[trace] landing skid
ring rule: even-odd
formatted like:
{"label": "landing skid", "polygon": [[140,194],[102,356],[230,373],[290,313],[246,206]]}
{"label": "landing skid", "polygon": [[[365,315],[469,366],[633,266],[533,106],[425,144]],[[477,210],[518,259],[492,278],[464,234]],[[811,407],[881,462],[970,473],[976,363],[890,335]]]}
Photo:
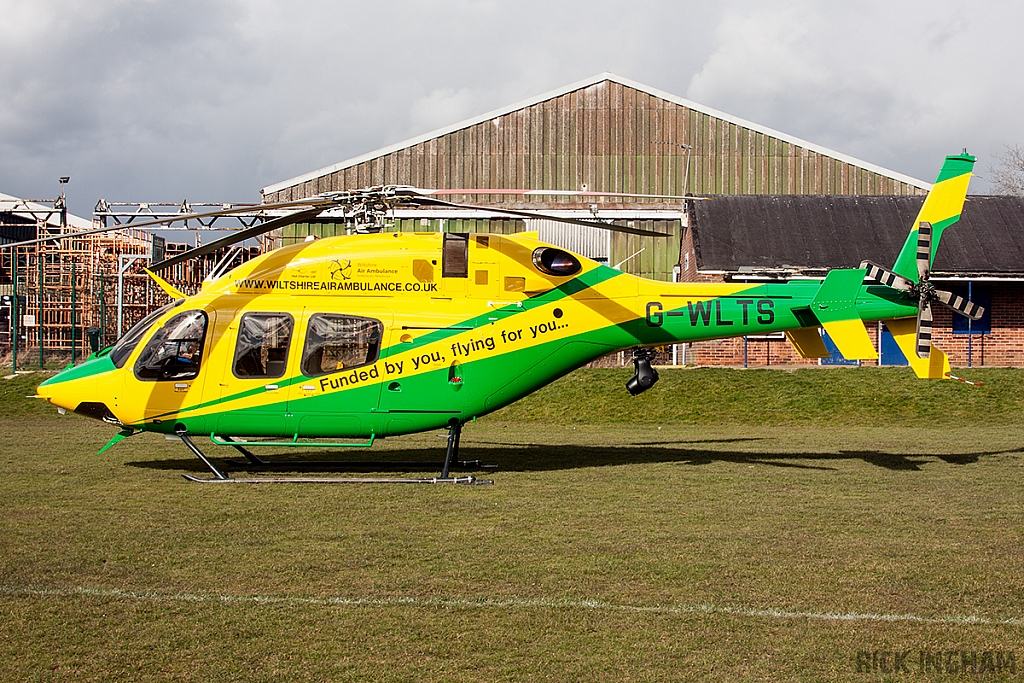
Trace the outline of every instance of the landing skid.
{"label": "landing skid", "polygon": [[[398,478],[378,477],[356,478],[321,477],[279,477],[231,478],[218,469],[200,450],[186,433],[177,434],[182,441],[213,473],[213,478],[203,478],[190,475],[182,475],[186,480],[201,483],[307,483],[330,484],[374,484],[378,483],[486,485],[493,484],[493,480],[477,480],[474,476],[456,477],[450,476],[451,469],[497,469],[495,465],[485,465],[480,460],[462,461],[458,458],[462,424],[456,417],[450,421],[445,459],[441,466],[441,476],[428,478]],[[289,466],[324,467],[334,464],[347,467],[370,467],[392,469],[424,466],[431,463],[405,463],[395,462],[387,463],[303,461],[283,463]],[[249,465],[268,466],[272,464],[252,453],[239,444],[229,443],[245,457]],[[224,437],[224,441],[231,442],[231,437]]]}
{"label": "landing skid", "polygon": [[[350,470],[399,471],[443,469],[444,461],[359,461],[337,460],[269,460],[264,457],[256,460],[223,459],[222,462],[237,467],[247,467],[254,468],[265,467],[292,468],[306,470],[325,470],[346,468]],[[499,465],[486,463],[480,460],[459,460],[450,464],[450,470],[461,471],[497,471]]]}
{"label": "landing skid", "polygon": [[446,484],[469,485],[489,485],[494,483],[490,480],[477,480],[474,476],[447,478],[347,478],[325,477],[265,477],[243,478],[202,478],[187,474],[182,476],[189,481],[203,483],[233,483],[250,484],[273,483],[330,484],[380,484],[384,483],[397,484]]}

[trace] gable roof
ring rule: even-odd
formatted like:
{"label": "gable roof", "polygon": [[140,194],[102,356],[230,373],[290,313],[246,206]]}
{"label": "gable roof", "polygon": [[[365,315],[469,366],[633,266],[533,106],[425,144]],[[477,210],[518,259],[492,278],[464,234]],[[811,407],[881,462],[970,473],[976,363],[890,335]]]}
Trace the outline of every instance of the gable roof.
{"label": "gable roof", "polygon": [[[54,212],[53,206],[48,206],[2,193],[0,193],[0,213],[5,213],[29,222],[34,226],[36,220],[45,218],[48,225],[56,227],[60,225],[59,212]],[[92,227],[92,221],[77,216],[69,212],[67,216],[68,226],[77,229],[87,229]]]}
{"label": "gable roof", "polygon": [[[36,226],[38,220],[44,220],[49,227],[60,227],[60,213],[55,211],[52,207],[0,193],[0,244],[7,244],[37,238]],[[68,226],[75,230],[84,230],[93,227],[90,221],[68,213],[67,218]]]}
{"label": "gable roof", "polygon": [[932,187],[929,183],[901,174],[761,125],[739,118],[700,104],[610,73],[606,72],[528,99],[454,124],[368,153],[267,186],[261,192],[266,195],[358,165],[366,162],[452,133],[573,92],[606,81],[614,82],[738,126],[749,129],[794,145],[903,183],[926,190]]}
{"label": "gable roof", "polygon": [[[783,268],[812,269],[857,267],[865,258],[887,266],[893,264],[925,199],[919,196],[901,196],[717,195],[713,201],[693,202],[691,217],[697,267],[700,272],[740,272]],[[943,234],[933,267],[937,273],[1018,277],[1024,275],[1024,197],[994,196],[969,196],[959,223]]]}

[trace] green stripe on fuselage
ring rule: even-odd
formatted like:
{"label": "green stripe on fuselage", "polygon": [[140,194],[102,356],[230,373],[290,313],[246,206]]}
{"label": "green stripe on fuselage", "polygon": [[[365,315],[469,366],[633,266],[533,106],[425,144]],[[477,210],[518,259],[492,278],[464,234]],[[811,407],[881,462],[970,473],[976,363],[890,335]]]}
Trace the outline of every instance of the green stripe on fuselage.
{"label": "green stripe on fuselage", "polygon": [[[547,292],[524,300],[521,306],[509,305],[463,320],[443,329],[434,330],[417,338],[411,343],[403,343],[386,347],[380,352],[379,361],[394,355],[408,352],[468,331],[492,324],[495,311],[505,314],[504,321],[511,317],[577,294],[623,274],[619,271],[603,266],[599,266]],[[252,389],[213,399],[155,416],[149,419],[164,421],[198,411],[248,398],[266,392],[265,388],[260,386]],[[282,389],[313,379],[300,374],[292,377],[278,379],[273,382]],[[264,411],[264,407],[242,409]],[[345,373],[339,372],[330,375],[339,375]]]}
{"label": "green stripe on fuselage", "polygon": [[64,370],[42,382],[39,386],[55,385],[63,382],[81,379],[112,371],[117,369],[113,362],[108,355],[103,355],[105,356],[88,359],[81,364]]}
{"label": "green stripe on fuselage", "polygon": [[[654,297],[646,304],[646,316],[638,325],[641,344],[658,344],[771,333],[804,326],[817,326],[811,305],[823,281],[811,280],[755,285],[736,293],[710,299],[687,301],[668,307],[679,300],[674,297]],[[913,316],[917,309],[901,292],[871,285],[861,285],[856,298],[856,316],[866,321]]]}
{"label": "green stripe on fuselage", "polygon": [[505,320],[512,315],[518,315],[531,310],[575,295],[622,275],[622,272],[605,266],[599,266],[546,292],[523,300],[520,305],[514,304],[506,305],[453,324],[445,328],[432,331],[415,339],[410,343],[404,343],[383,349],[380,355],[381,359],[388,358],[393,354],[404,353],[465,332],[466,328],[475,329],[491,324],[496,313],[506,315]]}

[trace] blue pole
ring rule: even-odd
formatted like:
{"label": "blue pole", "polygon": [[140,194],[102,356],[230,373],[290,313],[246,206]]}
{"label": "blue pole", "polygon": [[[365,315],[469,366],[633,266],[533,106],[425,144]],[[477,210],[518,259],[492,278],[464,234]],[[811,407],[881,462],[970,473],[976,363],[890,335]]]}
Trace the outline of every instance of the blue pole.
{"label": "blue pole", "polygon": [[[973,336],[972,323],[972,319],[968,317],[968,368],[972,367]],[[968,284],[968,301],[972,302],[972,287],[973,283],[969,281]]]}
{"label": "blue pole", "polygon": [[11,333],[12,363],[12,375],[17,373],[18,317],[18,288],[17,265],[17,248],[12,248],[12,294],[11,317],[10,329]]}

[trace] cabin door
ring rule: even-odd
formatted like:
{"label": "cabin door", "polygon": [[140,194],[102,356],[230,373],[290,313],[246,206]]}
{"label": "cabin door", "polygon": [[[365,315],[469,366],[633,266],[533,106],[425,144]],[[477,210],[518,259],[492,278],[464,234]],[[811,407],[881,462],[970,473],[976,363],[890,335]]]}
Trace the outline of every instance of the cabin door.
{"label": "cabin door", "polygon": [[289,437],[294,434],[294,421],[289,418],[287,407],[287,382],[291,373],[290,362],[294,354],[295,320],[289,312],[250,310],[235,315],[224,331],[219,350],[221,375],[220,380],[221,408],[217,416],[217,434],[224,436],[250,436]]}
{"label": "cabin door", "polygon": [[384,378],[380,400],[380,409],[384,423],[384,434],[400,434],[444,426],[448,420],[461,414],[458,392],[463,388],[458,364],[453,360],[452,354],[444,351],[438,344],[423,344],[423,336],[429,336],[430,331],[419,330],[421,337],[414,338],[411,330],[399,326],[390,330],[388,352],[383,365]]}
{"label": "cabin door", "polygon": [[294,346],[295,362],[294,380],[288,388],[288,412],[296,422],[298,436],[308,438],[365,438],[378,432],[376,416],[380,398],[383,364],[380,358],[387,328],[391,325],[391,311],[360,306],[358,315],[343,307],[351,301],[340,300],[305,308]]}
{"label": "cabin door", "polygon": [[214,312],[195,309],[178,312],[169,318],[160,329],[156,331],[147,343],[136,362],[133,371],[143,407],[144,419],[155,421],[177,421],[191,416],[191,408],[202,403],[204,399],[204,385],[211,372],[216,373],[216,365],[206,360],[215,342],[210,331],[215,328],[216,317]]}

